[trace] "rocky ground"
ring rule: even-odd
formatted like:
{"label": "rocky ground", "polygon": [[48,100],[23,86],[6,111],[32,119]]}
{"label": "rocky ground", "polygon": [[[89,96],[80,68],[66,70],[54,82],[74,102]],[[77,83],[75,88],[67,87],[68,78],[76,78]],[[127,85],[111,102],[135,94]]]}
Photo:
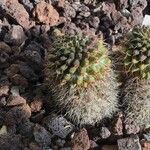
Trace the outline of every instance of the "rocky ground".
{"label": "rocky ground", "polygon": [[43,85],[44,76],[43,75],[43,63],[47,48],[50,43],[50,38],[52,36],[52,31],[56,28],[70,34],[75,34],[76,32],[87,31],[99,35],[103,35],[104,38],[111,50],[111,47],[118,44],[123,35],[129,31],[133,27],[142,23],[144,14],[150,14],[150,0],[67,0],[4,0],[0,0],[0,150],[84,150],[150,150],[150,131],[149,129],[142,131],[134,122],[124,122],[124,115],[121,111],[115,115],[113,119],[95,127],[90,127],[80,128],[74,125],[63,117],[50,113],[47,103],[48,98],[44,92]]}

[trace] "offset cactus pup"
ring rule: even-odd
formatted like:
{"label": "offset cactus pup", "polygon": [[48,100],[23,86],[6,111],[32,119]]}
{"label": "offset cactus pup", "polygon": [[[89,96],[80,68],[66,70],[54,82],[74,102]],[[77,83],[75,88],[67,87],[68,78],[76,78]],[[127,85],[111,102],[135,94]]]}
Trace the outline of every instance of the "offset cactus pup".
{"label": "offset cactus pup", "polygon": [[138,27],[134,28],[132,32],[127,36],[127,40],[124,45],[123,49],[125,54],[124,61],[125,70],[129,78],[125,84],[124,91],[125,96],[124,97],[124,102],[126,106],[126,110],[125,111],[127,118],[128,119],[132,119],[142,128],[146,128],[150,126],[150,28],[146,27],[142,26],[144,27]]}
{"label": "offset cactus pup", "polygon": [[111,117],[117,110],[118,105],[117,100],[117,83],[115,79],[115,76],[111,68],[111,62],[108,57],[108,53],[106,48],[102,39],[98,39],[97,37],[87,37],[83,35],[67,36],[69,35],[62,35],[54,38],[54,40],[48,51],[48,57],[45,66],[45,73],[46,77],[45,82],[49,90],[52,94],[52,98],[55,105],[54,110],[55,108],[57,112],[61,111],[73,122],[78,125],[93,124],[99,122],[103,119],[107,117]]}

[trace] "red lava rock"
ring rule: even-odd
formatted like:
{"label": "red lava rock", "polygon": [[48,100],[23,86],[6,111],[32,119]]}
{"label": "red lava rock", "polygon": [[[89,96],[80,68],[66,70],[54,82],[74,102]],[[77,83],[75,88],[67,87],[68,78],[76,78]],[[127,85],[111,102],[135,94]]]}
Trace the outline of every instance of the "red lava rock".
{"label": "red lava rock", "polygon": [[32,26],[31,22],[29,20],[29,15],[23,6],[24,5],[22,5],[17,1],[19,0],[6,0],[5,3],[4,8],[6,12],[7,15],[14,19],[17,23],[23,27],[23,28],[28,29]]}
{"label": "red lava rock", "polygon": [[0,149],[3,150],[19,150],[23,149],[23,144],[21,140],[21,136],[19,135],[4,134],[3,134],[1,135],[0,136]]}
{"label": "red lava rock", "polygon": [[76,133],[75,134],[71,142],[72,144],[72,150],[88,150],[90,147],[90,142],[87,131],[85,128],[81,129],[80,131]]}
{"label": "red lava rock", "polygon": [[103,2],[101,6],[103,7],[101,8],[103,12],[108,13],[106,14],[111,14],[112,12],[116,12],[116,8],[114,3],[104,2]]}
{"label": "red lava rock", "polygon": [[67,18],[75,18],[76,14],[76,10],[72,7],[70,3],[66,1],[64,7],[64,16]]}
{"label": "red lava rock", "polygon": [[14,85],[16,85],[20,86],[20,85],[24,87],[27,87],[28,86],[28,82],[26,78],[25,79],[22,75],[18,74],[15,74],[15,75],[11,77],[11,80]]}
{"label": "red lava rock", "polygon": [[40,22],[44,24],[50,24],[48,25],[53,26],[57,24],[59,20],[59,15],[58,13],[51,4],[49,4],[43,1],[42,1],[38,3],[35,8],[33,12],[33,16]]}
{"label": "red lava rock", "polygon": [[43,103],[41,99],[37,98],[35,98],[35,100],[31,102],[30,106],[31,110],[31,112],[39,112],[41,110]]}
{"label": "red lava rock", "polygon": [[3,85],[5,86],[1,86],[0,89],[0,97],[4,95],[7,95],[9,90],[9,86],[7,85]]}
{"label": "red lava rock", "polygon": [[127,134],[135,134],[139,132],[140,131],[140,127],[131,119],[126,119],[125,122],[125,130]]}
{"label": "red lava rock", "polygon": [[29,106],[27,105],[29,104],[24,104],[23,106],[19,106],[11,108],[6,114],[5,121],[6,125],[11,126],[17,124],[18,124],[23,120],[25,120],[31,117],[31,111]]}
{"label": "red lava rock", "polygon": [[65,0],[58,0],[58,7],[64,8]]}
{"label": "red lava rock", "polygon": [[140,144],[141,142],[142,150],[150,150],[150,141],[141,141]]}
{"label": "red lava rock", "polygon": [[140,25],[142,23],[143,19],[143,15],[142,11],[143,13],[143,8],[139,7],[133,7],[131,10],[131,12],[133,20],[133,25]]}
{"label": "red lava rock", "polygon": [[118,146],[116,145],[106,145],[102,146],[101,150],[118,150]]}
{"label": "red lava rock", "polygon": [[5,34],[4,40],[7,44],[8,43],[15,45],[19,45],[23,43],[27,38],[24,32],[22,27],[18,25],[12,25],[12,27],[6,35]]}
{"label": "red lava rock", "polygon": [[126,138],[120,139],[117,141],[118,145],[118,149],[121,150],[141,150],[141,146],[139,142],[139,139],[137,135],[133,135],[131,136]]}
{"label": "red lava rock", "polygon": [[112,130],[113,134],[118,135],[123,135],[123,126],[122,119],[122,115],[120,112],[117,117],[117,119],[116,117],[113,123],[113,130],[112,128],[113,132]]}
{"label": "red lava rock", "polygon": [[16,95],[18,96],[10,95],[7,100],[7,106],[13,106],[26,104],[26,100],[22,97],[18,95]]}
{"label": "red lava rock", "polygon": [[47,146],[45,145],[50,145],[51,143],[51,134],[43,127],[38,124],[36,124],[34,128],[34,132],[33,135],[34,133],[34,138],[36,142],[40,145]]}

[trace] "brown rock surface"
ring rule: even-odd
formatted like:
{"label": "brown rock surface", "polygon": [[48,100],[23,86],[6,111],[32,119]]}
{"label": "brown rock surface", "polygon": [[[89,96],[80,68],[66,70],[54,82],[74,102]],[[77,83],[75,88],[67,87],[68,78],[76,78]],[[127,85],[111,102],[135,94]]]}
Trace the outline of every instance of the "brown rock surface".
{"label": "brown rock surface", "polygon": [[14,106],[19,105],[26,104],[26,100],[22,97],[18,95],[16,95],[18,96],[10,95],[7,101],[7,106]]}
{"label": "brown rock surface", "polygon": [[141,150],[141,146],[139,142],[139,139],[137,135],[133,135],[133,136],[121,139],[120,139],[116,142],[118,142],[118,150]]}
{"label": "brown rock surface", "polygon": [[51,4],[49,4],[43,1],[42,1],[38,3],[35,8],[33,12],[33,16],[40,22],[44,24],[50,24],[48,25],[53,26],[57,24],[59,20],[59,15],[58,13]]}
{"label": "brown rock surface", "polygon": [[79,132],[75,133],[75,134],[72,140],[72,150],[88,150],[90,147],[90,142],[87,131],[85,128],[81,129]]}
{"label": "brown rock surface", "polygon": [[143,141],[141,142],[142,150],[150,150],[150,141]]}
{"label": "brown rock surface", "polygon": [[3,5],[3,9],[5,9],[7,15],[11,17],[13,19],[20,25],[24,28],[27,29],[29,29],[31,25],[31,22],[29,20],[29,15],[23,6],[24,5],[22,5],[17,1],[19,0],[5,0]]}

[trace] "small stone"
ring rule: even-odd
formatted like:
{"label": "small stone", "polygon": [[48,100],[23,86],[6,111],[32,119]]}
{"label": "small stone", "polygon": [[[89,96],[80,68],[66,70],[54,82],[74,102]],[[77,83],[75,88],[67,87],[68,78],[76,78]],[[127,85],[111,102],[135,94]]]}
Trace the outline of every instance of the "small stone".
{"label": "small stone", "polygon": [[97,28],[98,28],[100,21],[98,17],[94,17],[92,16],[89,21],[89,23],[92,27]]}
{"label": "small stone", "polygon": [[17,86],[12,86],[10,91],[12,95],[17,96],[21,95],[19,93],[19,87]]}
{"label": "small stone", "polygon": [[28,86],[28,82],[26,78],[25,79],[22,75],[18,74],[15,74],[15,75],[11,77],[11,80],[14,85],[26,87]]}
{"label": "small stone", "polygon": [[61,116],[49,116],[43,119],[43,124],[47,127],[50,132],[51,130],[53,134],[58,136],[59,137],[63,139],[66,138],[69,133],[72,132],[73,128],[74,130],[74,126],[63,117]]}
{"label": "small stone", "polygon": [[10,95],[7,100],[7,106],[14,106],[26,104],[26,100],[22,97],[18,95],[17,96],[13,95]]}
{"label": "small stone", "polygon": [[64,8],[65,2],[65,0],[58,0],[58,7],[63,8]]}
{"label": "small stone", "polygon": [[9,126],[10,126],[21,123],[23,120],[26,120],[30,118],[31,116],[31,112],[30,108],[28,104],[24,104],[23,106],[19,106],[11,108],[6,114],[5,121],[5,123]]}
{"label": "small stone", "polygon": [[50,24],[48,25],[53,26],[57,24],[59,20],[59,15],[58,13],[51,4],[49,4],[43,1],[40,1],[42,2],[37,3],[35,8],[33,12],[33,16],[41,23],[46,24]]}
{"label": "small stone", "polygon": [[143,10],[141,7],[134,7],[131,9],[131,13],[133,20],[133,26],[137,25],[141,25],[143,21],[144,17],[143,16],[143,12],[142,14]]}
{"label": "small stone", "polygon": [[38,124],[36,124],[34,128],[34,132],[33,135],[34,133],[34,138],[37,143],[43,146],[47,146],[51,144],[51,134],[43,127]]}
{"label": "small stone", "polygon": [[39,98],[35,98],[35,100],[31,102],[30,107],[32,112],[39,112],[41,110],[43,103],[41,99]]}
{"label": "small stone", "polygon": [[128,118],[130,119],[126,119],[125,122],[125,130],[127,134],[137,134],[140,130],[140,128],[132,119]]}
{"label": "small stone", "polygon": [[118,150],[141,150],[141,146],[139,142],[139,139],[137,135],[133,135],[131,136],[126,138],[120,139],[117,141],[118,145]]}
{"label": "small stone", "polygon": [[113,122],[113,134],[118,135],[123,135],[123,126],[122,117],[122,113],[119,113],[116,117],[114,121]]}
{"label": "small stone", "polygon": [[12,27],[6,35],[5,34],[4,40],[5,42],[11,44],[15,45],[19,45],[23,43],[27,38],[24,32],[22,27],[18,25],[12,25]]}
{"label": "small stone", "polygon": [[102,126],[100,133],[101,138],[103,139],[107,139],[111,134],[109,130],[107,129],[109,128],[103,127]]}
{"label": "small stone", "polygon": [[33,25],[29,20],[29,15],[23,6],[23,5],[18,2],[18,0],[5,0],[5,2],[3,2],[3,9],[7,12],[5,13],[17,22],[17,23],[23,27],[23,28],[28,29]]}
{"label": "small stone", "polygon": [[5,86],[1,86],[0,89],[0,97],[3,96],[8,95],[9,87],[8,85],[3,85]]}
{"label": "small stone", "polygon": [[19,150],[23,149],[24,146],[23,145],[22,140],[20,135],[15,135],[7,134],[4,134],[0,135],[0,149],[3,150]]}
{"label": "small stone", "polygon": [[66,2],[64,6],[64,16],[67,18],[75,18],[76,14],[76,12],[74,8],[72,7],[70,3]]}
{"label": "small stone", "polygon": [[140,144],[141,142],[142,150],[150,150],[150,141],[141,141]]}
{"label": "small stone", "polygon": [[71,140],[72,146],[72,150],[88,150],[90,147],[90,142],[87,131],[84,127],[83,129],[82,129],[78,132],[75,133],[73,139]]}

